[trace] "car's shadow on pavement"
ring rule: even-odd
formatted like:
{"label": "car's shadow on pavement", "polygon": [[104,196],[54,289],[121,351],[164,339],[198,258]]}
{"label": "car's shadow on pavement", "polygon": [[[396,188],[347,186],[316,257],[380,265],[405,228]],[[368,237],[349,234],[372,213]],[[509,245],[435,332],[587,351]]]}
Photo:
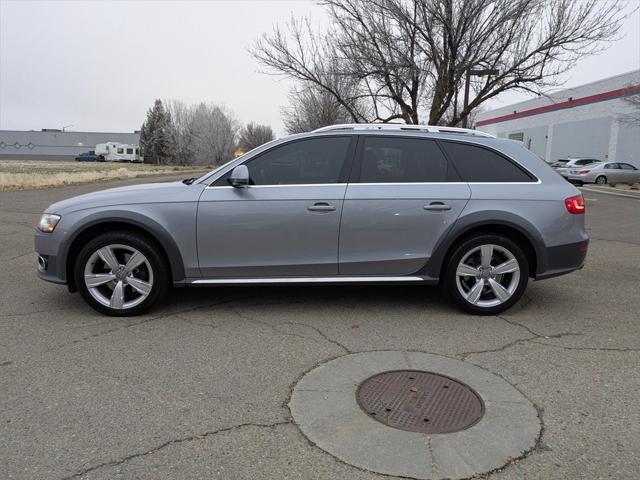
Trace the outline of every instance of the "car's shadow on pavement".
{"label": "car's shadow on pavement", "polygon": [[306,305],[310,308],[322,308],[322,306],[374,307],[383,304],[389,307],[425,307],[441,310],[449,309],[457,311],[438,287],[417,285],[399,285],[321,285],[241,286],[174,288],[156,311],[165,311],[179,310],[223,303],[228,304],[275,305]]}
{"label": "car's shadow on pavement", "polygon": [[[457,308],[447,297],[440,287],[436,286],[391,284],[390,285],[260,285],[172,288],[161,302],[142,316],[146,317],[169,316],[196,310],[206,312],[209,308],[213,312],[216,308],[242,306],[278,306],[283,309],[289,306],[321,314],[328,309],[343,308],[351,310],[377,310],[384,311],[390,309],[399,314],[404,310],[411,311],[418,309],[434,314],[454,316],[474,317]],[[78,293],[72,294],[65,292],[62,296],[57,293],[46,304],[55,304],[54,311],[75,311],[80,314],[107,318],[86,305]],[[529,305],[531,299],[527,294],[506,313],[512,313],[520,311]],[[555,300],[562,302],[562,295]]]}

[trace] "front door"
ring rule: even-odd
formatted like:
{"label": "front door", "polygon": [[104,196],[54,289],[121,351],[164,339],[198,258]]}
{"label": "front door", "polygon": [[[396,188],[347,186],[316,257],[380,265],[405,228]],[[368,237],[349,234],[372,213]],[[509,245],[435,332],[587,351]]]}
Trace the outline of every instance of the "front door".
{"label": "front door", "polygon": [[299,140],[277,146],[247,161],[250,178],[250,186],[236,188],[228,185],[229,172],[207,187],[200,198],[197,221],[197,236],[199,264],[203,277],[261,277],[326,276],[337,275],[338,240],[343,201],[346,188],[346,173],[350,165],[352,136],[342,135]]}
{"label": "front door", "polygon": [[609,183],[613,183],[625,181],[623,179],[623,173],[618,163],[609,163],[604,166],[603,170],[608,182]]}
{"label": "front door", "polygon": [[629,164],[625,163],[619,163],[620,170],[621,176],[624,182],[632,183],[636,183],[639,179],[638,170],[633,166]]}
{"label": "front door", "polygon": [[470,196],[470,190],[467,184],[460,181],[435,141],[429,139],[373,136],[362,135],[359,145],[354,178],[348,185],[344,203],[340,235],[339,270],[341,275],[390,275],[411,274],[421,269],[429,259],[437,241],[459,216]]}

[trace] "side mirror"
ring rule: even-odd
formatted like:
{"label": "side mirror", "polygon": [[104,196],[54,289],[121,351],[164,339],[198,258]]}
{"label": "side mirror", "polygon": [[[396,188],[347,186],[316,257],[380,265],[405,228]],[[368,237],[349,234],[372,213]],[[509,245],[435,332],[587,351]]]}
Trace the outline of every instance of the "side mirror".
{"label": "side mirror", "polygon": [[239,165],[233,169],[231,175],[228,179],[229,184],[234,187],[239,188],[244,187],[249,185],[249,173],[248,169],[246,165]]}

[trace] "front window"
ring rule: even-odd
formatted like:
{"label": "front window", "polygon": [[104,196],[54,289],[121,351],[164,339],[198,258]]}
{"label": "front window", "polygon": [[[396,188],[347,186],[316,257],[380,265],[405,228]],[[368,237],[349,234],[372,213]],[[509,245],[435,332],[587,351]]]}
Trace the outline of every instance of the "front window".
{"label": "front window", "polygon": [[[247,162],[251,185],[288,185],[338,183],[344,165],[351,140],[349,136],[306,139],[289,143],[272,149]],[[229,172],[213,184],[219,186],[228,186],[227,179],[231,172]]]}

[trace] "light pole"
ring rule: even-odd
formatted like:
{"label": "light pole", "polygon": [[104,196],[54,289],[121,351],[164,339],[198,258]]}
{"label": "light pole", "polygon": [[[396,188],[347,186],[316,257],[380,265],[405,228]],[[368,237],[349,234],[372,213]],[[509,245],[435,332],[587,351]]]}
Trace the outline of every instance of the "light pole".
{"label": "light pole", "polygon": [[[466,73],[464,100],[463,111],[466,111],[468,106],[469,100],[470,80],[472,75],[481,77],[486,76],[497,76],[500,72],[496,69],[468,69]],[[467,129],[468,125],[468,112],[463,119],[462,127]]]}
{"label": "light pole", "polygon": [[67,125],[62,127],[62,132],[65,132],[65,129],[69,127],[71,127],[74,125]]}

